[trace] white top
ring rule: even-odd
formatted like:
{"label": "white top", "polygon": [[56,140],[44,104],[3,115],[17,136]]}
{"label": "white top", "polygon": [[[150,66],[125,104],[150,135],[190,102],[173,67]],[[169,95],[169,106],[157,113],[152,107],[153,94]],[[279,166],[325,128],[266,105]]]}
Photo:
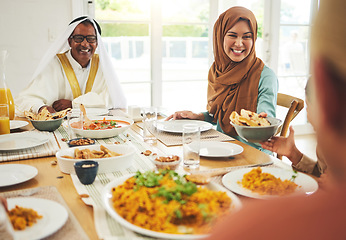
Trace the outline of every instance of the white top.
{"label": "white top", "polygon": [[[53,102],[59,99],[64,99],[73,100],[73,96],[70,84],[60,63],[58,57],[55,57],[42,73],[37,76],[28,87],[23,90],[15,100],[16,105],[20,113],[31,108],[36,114],[40,107],[44,105],[52,106]],[[97,73],[95,79],[91,92],[96,93],[103,102],[104,107],[108,108],[112,108],[112,103],[102,69],[99,68]],[[90,63],[86,68],[82,68],[80,64],[72,57],[69,51],[66,55],[71,64],[79,83],[82,94],[85,92],[86,85],[90,69]]]}
{"label": "white top", "polygon": [[[65,31],[51,46],[43,57],[34,73],[29,86],[23,90],[15,100],[18,109],[17,114],[22,115],[24,110],[28,110],[32,107],[35,112],[44,104],[50,105],[55,101],[63,98],[73,100],[71,88],[66,78],[56,54],[65,52],[70,49],[68,42],[68,38],[72,33],[78,24],[85,20],[84,18],[69,25]],[[98,44],[95,53],[99,54],[100,59],[98,72],[96,76],[92,91],[100,95],[105,102],[106,108],[126,108],[126,99],[116,74],[110,57],[107,52],[100,35],[96,30]],[[89,67],[83,69],[68,53],[68,58],[74,70],[79,83],[80,83],[82,93],[84,93],[86,80],[89,73]],[[89,17],[88,18],[97,30],[96,24],[93,19]],[[52,96],[58,96],[54,101]]]}

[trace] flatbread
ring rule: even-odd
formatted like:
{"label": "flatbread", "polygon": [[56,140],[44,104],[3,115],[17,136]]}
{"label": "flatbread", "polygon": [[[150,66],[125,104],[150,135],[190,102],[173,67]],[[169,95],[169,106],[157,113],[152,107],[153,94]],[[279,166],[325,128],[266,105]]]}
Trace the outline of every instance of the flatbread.
{"label": "flatbread", "polygon": [[235,111],[232,112],[230,116],[230,121],[231,119],[232,123],[242,126],[251,126],[255,127],[262,126],[270,126],[270,125],[269,121],[265,118],[254,112],[248,110],[242,109],[241,108],[240,115]]}
{"label": "flatbread", "polygon": [[25,117],[31,120],[42,121],[57,119],[64,118],[71,109],[72,108],[68,108],[64,110],[51,114],[45,106],[40,113],[36,114],[30,111],[24,111],[24,113]]}

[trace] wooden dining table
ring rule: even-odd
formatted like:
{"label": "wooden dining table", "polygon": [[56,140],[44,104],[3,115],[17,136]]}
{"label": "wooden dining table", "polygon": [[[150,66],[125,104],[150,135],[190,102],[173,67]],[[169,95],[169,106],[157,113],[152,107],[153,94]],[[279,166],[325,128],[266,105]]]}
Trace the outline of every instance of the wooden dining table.
{"label": "wooden dining table", "polygon": [[[37,168],[38,174],[32,179],[22,183],[10,186],[0,187],[0,193],[17,190],[47,186],[55,186],[63,197],[66,203],[86,233],[90,239],[98,239],[93,218],[93,208],[85,204],[81,199],[74,186],[70,175],[61,172],[58,165],[56,163],[56,157],[54,156],[6,162],[1,162],[0,164],[26,164]],[[258,150],[239,141],[235,140],[231,142],[242,146],[244,150],[243,152],[233,157],[213,159],[201,157],[200,164],[200,170],[246,165],[257,164],[262,163],[271,162],[272,158],[268,155]],[[182,151],[182,146],[176,146],[168,147],[159,141],[154,146],[164,152],[168,152],[172,154],[181,155]],[[136,133],[141,134],[141,129],[135,124],[133,124],[132,128]],[[29,125],[21,129],[21,131],[25,131],[32,130],[33,126]]]}

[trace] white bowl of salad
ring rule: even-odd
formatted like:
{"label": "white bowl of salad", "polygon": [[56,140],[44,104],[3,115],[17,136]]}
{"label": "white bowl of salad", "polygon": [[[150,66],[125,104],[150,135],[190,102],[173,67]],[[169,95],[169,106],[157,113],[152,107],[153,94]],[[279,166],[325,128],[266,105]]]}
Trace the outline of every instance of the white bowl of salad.
{"label": "white bowl of salad", "polygon": [[97,138],[95,139],[104,138],[110,138],[118,135],[129,129],[134,122],[132,119],[123,117],[107,116],[96,116],[94,117],[89,117],[91,121],[90,122],[86,121],[83,122],[83,129],[80,122],[78,118],[70,120],[70,125],[72,130],[77,134],[83,137],[90,138]]}

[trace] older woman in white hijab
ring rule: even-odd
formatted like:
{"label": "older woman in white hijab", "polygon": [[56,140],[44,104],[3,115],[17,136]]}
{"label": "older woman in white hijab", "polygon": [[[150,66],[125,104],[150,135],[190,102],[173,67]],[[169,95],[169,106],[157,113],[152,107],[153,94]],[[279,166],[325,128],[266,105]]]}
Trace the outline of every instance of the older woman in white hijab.
{"label": "older woman in white hijab", "polygon": [[105,47],[101,38],[101,28],[94,19],[84,16],[75,19],[71,22],[66,30],[52,45],[42,59],[32,78],[30,83],[18,96],[15,100],[17,108],[17,113],[22,113],[26,110],[31,110],[37,113],[46,105],[51,112],[58,111],[68,107],[72,107],[72,101],[79,103],[83,103],[88,107],[126,108],[126,99],[124,95],[110,58],[106,51]]}

